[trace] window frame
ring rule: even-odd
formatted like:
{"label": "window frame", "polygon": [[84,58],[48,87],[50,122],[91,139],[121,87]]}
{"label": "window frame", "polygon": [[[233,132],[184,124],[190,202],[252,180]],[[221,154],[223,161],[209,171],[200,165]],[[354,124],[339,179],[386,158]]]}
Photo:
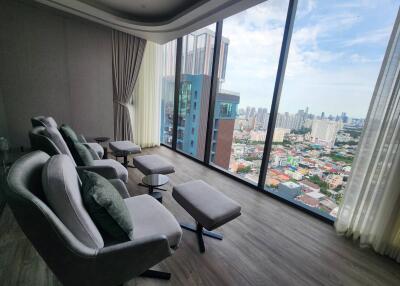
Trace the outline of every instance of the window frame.
{"label": "window frame", "polygon": [[[298,3],[298,0],[289,0],[282,41],[277,71],[276,72],[275,82],[267,131],[264,146],[264,150],[259,175],[258,184],[240,177],[218,166],[212,162],[212,156],[216,154],[212,149],[213,139],[214,113],[216,102],[218,79],[218,73],[221,67],[219,65],[221,56],[225,58],[227,49],[224,49],[224,54],[221,55],[223,23],[223,20],[216,22],[216,30],[215,34],[213,60],[211,74],[211,81],[207,125],[204,158],[200,159],[194,157],[182,151],[177,148],[177,133],[181,76],[182,62],[183,42],[182,37],[177,39],[175,80],[174,111],[172,146],[161,143],[162,145],[175,151],[184,156],[250,187],[256,190],[303,211],[328,223],[333,225],[334,221],[330,218],[326,217],[292,202],[288,201],[277,195],[267,191],[264,187],[266,179],[267,171],[278,112],[281,94],[293,30]],[[198,98],[196,93],[195,98]]]}

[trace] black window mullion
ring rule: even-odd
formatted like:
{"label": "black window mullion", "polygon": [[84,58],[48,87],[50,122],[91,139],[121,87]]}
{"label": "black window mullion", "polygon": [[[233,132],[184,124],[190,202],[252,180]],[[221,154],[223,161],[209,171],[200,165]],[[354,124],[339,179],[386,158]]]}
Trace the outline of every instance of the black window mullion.
{"label": "black window mullion", "polygon": [[209,164],[210,160],[210,155],[212,142],[214,121],[214,112],[217,92],[218,82],[218,76],[220,53],[221,48],[222,30],[223,21],[218,21],[217,23],[215,36],[214,47],[213,60],[211,78],[210,94],[209,103],[208,116],[206,137],[206,141],[204,159],[205,164]]}
{"label": "black window mullion", "polygon": [[175,79],[174,100],[173,126],[172,147],[173,150],[176,150],[177,140],[177,130],[178,120],[179,102],[180,82],[181,74],[182,52],[182,39],[181,37],[177,39],[176,60]]}
{"label": "black window mullion", "polygon": [[266,173],[270,156],[271,149],[272,147],[273,137],[279,106],[280,99],[285,72],[289,50],[292,34],[297,6],[298,0],[290,0],[288,9],[280,55],[276,78],[273,95],[273,96],[266,137],[265,141],[264,150],[260,171],[258,185],[259,188],[263,189],[265,184],[266,178]]}

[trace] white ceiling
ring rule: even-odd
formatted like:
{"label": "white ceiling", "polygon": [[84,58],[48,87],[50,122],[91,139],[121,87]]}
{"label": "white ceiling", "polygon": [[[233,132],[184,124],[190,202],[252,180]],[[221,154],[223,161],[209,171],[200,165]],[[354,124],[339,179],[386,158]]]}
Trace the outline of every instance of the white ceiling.
{"label": "white ceiling", "polygon": [[35,1],[52,7],[125,32],[162,44],[220,20],[264,1],[262,0],[152,0],[35,0]]}
{"label": "white ceiling", "polygon": [[194,8],[210,0],[138,0],[134,1],[130,0],[80,0],[78,1],[83,2],[100,9],[105,10],[112,14],[133,20],[151,23],[157,23],[168,22],[183,12]]}

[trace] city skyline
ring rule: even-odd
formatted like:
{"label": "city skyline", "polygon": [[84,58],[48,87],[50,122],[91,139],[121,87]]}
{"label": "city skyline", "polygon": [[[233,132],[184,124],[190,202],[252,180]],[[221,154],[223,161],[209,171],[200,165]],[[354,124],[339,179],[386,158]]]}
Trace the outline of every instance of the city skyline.
{"label": "city skyline", "polygon": [[[293,115],[297,113],[301,110],[305,111],[308,107],[308,114],[311,115],[315,116],[319,116],[323,113],[325,114],[325,118],[327,118],[330,116],[337,117],[335,116],[340,116],[344,113],[350,118],[365,120],[365,117],[359,117],[353,116],[350,114],[344,111],[342,111],[336,114],[330,114],[324,111],[317,113],[311,111],[307,105],[306,107],[298,109],[296,112],[292,112],[279,110],[278,114],[284,114],[286,113],[293,114]],[[246,110],[248,108],[255,108],[256,112],[259,109],[267,109],[269,112],[269,108],[268,107],[258,106],[246,106],[244,107],[239,104],[238,109],[238,111],[242,110]]]}
{"label": "city skyline", "polygon": [[[323,112],[334,115],[344,112],[358,118],[365,118],[368,108],[395,16],[395,11],[399,1],[390,0],[378,1],[354,1],[350,4],[345,1],[336,1],[334,5],[328,1],[309,1],[299,1],[299,3],[282,91],[280,109],[292,113],[305,103],[317,114]],[[288,1],[272,0],[224,20],[223,36],[229,38],[230,44],[227,63],[227,72],[224,89],[239,92],[241,97],[240,107],[253,106],[270,108]],[[245,63],[240,59],[246,58]]]}
{"label": "city skyline", "polygon": [[[374,3],[337,1],[328,5],[323,1],[310,1],[300,1],[291,46],[289,50],[289,58],[272,139],[264,186],[265,190],[319,214],[334,219],[345,190],[372,94],[390,30],[381,28],[394,20],[394,13],[385,8],[374,16],[378,22],[365,28],[364,16],[374,10]],[[211,128],[209,162],[245,180],[258,184],[262,169],[271,105],[271,96],[274,88],[288,1],[270,0],[224,20],[218,75],[218,86],[214,108],[213,127],[208,127],[211,77],[215,33],[211,27],[202,28],[182,38],[182,65],[180,80],[177,123],[176,148],[202,161],[206,154],[207,128]],[[162,138],[167,144],[173,144],[174,94],[174,76],[166,72],[163,79]],[[378,40],[368,41],[361,36],[366,30],[375,33],[379,29]],[[168,68],[174,65],[174,57],[168,56]],[[359,73],[356,69],[363,69],[368,73]],[[385,13],[386,19],[377,19]],[[347,56],[339,55],[344,51]],[[387,4],[395,2],[386,0]]]}

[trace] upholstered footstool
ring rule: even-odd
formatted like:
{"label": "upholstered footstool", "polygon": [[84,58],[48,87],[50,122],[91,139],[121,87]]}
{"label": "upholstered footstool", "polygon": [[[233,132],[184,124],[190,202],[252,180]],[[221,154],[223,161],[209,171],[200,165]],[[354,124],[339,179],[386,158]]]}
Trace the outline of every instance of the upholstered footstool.
{"label": "upholstered footstool", "polygon": [[137,156],[133,158],[133,162],[135,166],[136,167],[145,175],[157,174],[161,174],[165,175],[170,174],[175,172],[174,167],[173,165],[172,165],[160,156],[156,155],[143,155],[141,156]]}
{"label": "upholstered footstool", "polygon": [[129,165],[129,160],[128,162],[127,156],[131,154],[136,154],[141,152],[141,147],[135,144],[130,141],[115,141],[109,143],[109,146],[117,160],[119,157],[123,157],[124,161],[123,160],[123,164],[127,169],[127,167],[131,167],[133,168],[134,166]]}
{"label": "upholstered footstool", "polygon": [[222,234],[216,233],[211,231],[230,221],[241,215],[241,206],[237,203],[219,191],[201,180],[193,181],[178,185],[174,187],[172,195],[177,202],[196,220],[196,226],[181,224],[181,227],[188,230],[196,232],[198,240],[200,252],[205,252],[205,248],[203,239],[203,235],[222,240]]}
{"label": "upholstered footstool", "polygon": [[[156,174],[165,175],[170,174],[175,172],[173,165],[168,162],[160,156],[156,155],[143,155],[141,156],[137,156],[133,158],[133,164],[147,177],[151,175],[158,175]],[[158,192],[153,191],[155,190],[167,191],[165,189],[158,187],[162,185],[152,187],[148,184],[139,183],[140,187],[141,186],[147,187],[149,190],[149,194],[156,198],[162,203],[162,193]]]}

